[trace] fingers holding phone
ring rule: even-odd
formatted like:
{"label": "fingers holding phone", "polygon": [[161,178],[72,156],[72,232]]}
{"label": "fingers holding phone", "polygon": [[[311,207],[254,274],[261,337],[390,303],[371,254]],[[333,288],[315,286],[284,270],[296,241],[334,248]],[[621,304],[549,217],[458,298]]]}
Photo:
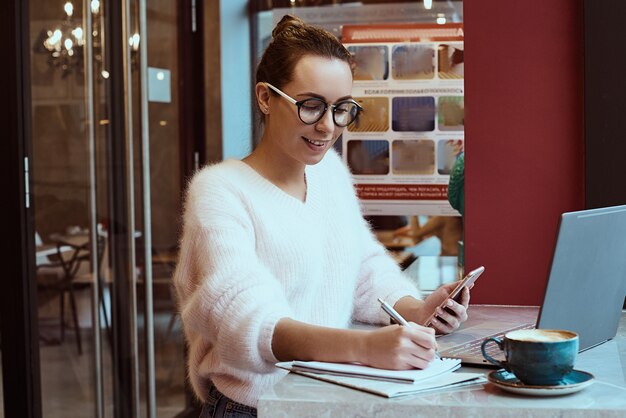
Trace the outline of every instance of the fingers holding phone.
{"label": "fingers holding phone", "polygon": [[[447,299],[443,306],[437,307],[435,314],[431,319],[430,325],[439,333],[450,333],[459,327],[468,318],[467,313],[467,305],[463,304],[451,299]],[[461,293],[461,295],[467,295],[467,299],[469,299],[469,292],[468,288],[464,288]]]}
{"label": "fingers holding phone", "polygon": [[481,266],[467,274],[461,281],[445,285],[436,290],[427,300],[433,298],[440,301],[435,305],[436,307],[429,318],[424,322],[424,326],[431,326],[437,331],[441,333],[449,333],[459,327],[461,323],[467,320],[467,308],[469,304],[470,294],[469,290],[485,269]]}

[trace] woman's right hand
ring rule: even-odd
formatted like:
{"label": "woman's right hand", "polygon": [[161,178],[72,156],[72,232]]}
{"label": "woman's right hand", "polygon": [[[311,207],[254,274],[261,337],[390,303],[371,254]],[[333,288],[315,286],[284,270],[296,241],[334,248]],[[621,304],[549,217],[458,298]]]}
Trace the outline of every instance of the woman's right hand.
{"label": "woman's right hand", "polygon": [[432,328],[426,327],[410,322],[408,326],[392,325],[383,327],[369,332],[365,337],[365,357],[363,363],[376,368],[399,370],[416,368],[424,369],[436,358],[437,343],[435,337],[435,332]]}

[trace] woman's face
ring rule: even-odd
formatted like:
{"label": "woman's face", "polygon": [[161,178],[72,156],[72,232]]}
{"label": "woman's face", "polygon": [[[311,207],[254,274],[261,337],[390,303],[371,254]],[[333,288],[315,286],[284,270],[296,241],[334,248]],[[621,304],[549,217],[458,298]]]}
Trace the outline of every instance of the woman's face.
{"label": "woman's face", "polygon": [[[297,106],[280,96],[272,93],[269,99],[269,115],[264,136],[275,147],[277,152],[282,153],[288,158],[307,165],[317,164],[342,133],[344,128],[336,126],[333,121],[332,108],[328,108],[323,116],[318,122],[308,126],[299,119]],[[350,68],[346,62],[336,59],[330,59],[317,56],[304,56],[296,65],[292,81],[284,85],[280,89],[297,101],[313,97],[319,98],[330,104],[334,104],[340,101],[352,98],[352,76]]]}

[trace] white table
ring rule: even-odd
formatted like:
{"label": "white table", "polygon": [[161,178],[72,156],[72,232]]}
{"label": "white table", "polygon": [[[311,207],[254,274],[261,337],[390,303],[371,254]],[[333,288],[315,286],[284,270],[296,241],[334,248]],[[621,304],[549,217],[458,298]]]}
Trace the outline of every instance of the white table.
{"label": "white table", "polygon": [[[259,417],[375,417],[386,418],[409,417],[572,417],[588,418],[599,417],[626,418],[626,311],[623,311],[617,338],[580,354],[577,360],[576,369],[590,371],[596,378],[595,383],[575,394],[557,397],[528,397],[505,392],[488,383],[459,389],[392,399],[388,399],[293,374],[289,374],[267,393],[262,396],[258,406]],[[470,309],[470,318],[466,324],[469,328],[475,321],[488,320],[502,322],[521,320],[525,321],[535,319],[538,308],[472,305]],[[481,372],[486,374],[493,369],[463,368],[462,371]]]}

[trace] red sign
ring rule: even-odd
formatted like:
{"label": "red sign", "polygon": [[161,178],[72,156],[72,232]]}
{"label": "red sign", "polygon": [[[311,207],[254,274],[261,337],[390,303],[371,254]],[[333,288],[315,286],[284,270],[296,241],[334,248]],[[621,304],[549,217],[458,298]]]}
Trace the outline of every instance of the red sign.
{"label": "red sign", "polygon": [[441,184],[355,184],[355,188],[359,199],[364,200],[447,200],[447,192],[448,186]]}

